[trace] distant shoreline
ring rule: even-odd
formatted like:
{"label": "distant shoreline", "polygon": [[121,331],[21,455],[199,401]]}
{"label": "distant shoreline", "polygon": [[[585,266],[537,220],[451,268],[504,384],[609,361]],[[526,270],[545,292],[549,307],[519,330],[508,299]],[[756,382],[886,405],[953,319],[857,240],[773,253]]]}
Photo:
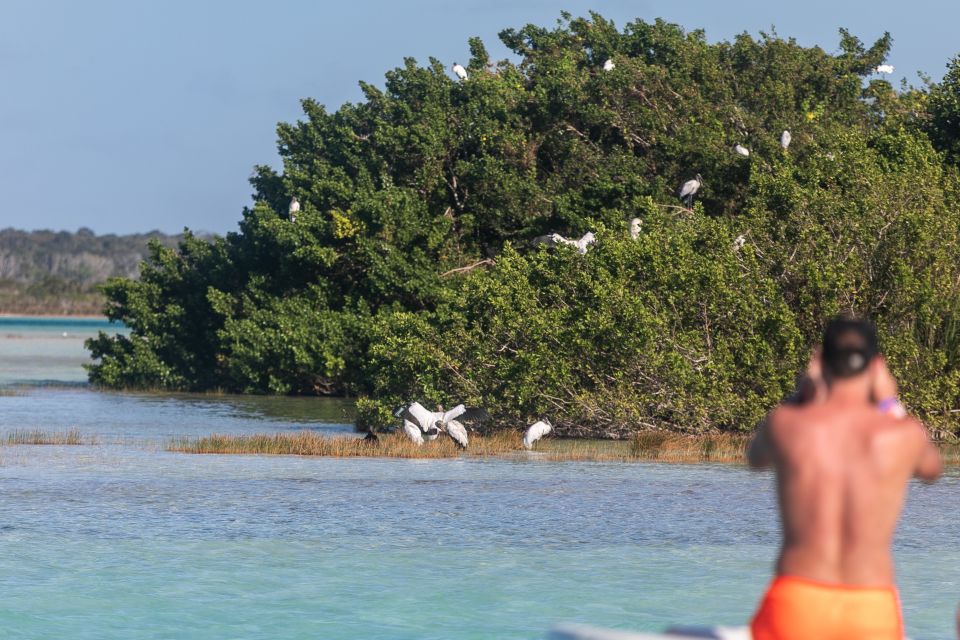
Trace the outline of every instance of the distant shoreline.
{"label": "distant shoreline", "polygon": [[16,313],[0,312],[0,318],[39,318],[70,319],[93,320],[107,320],[107,316],[92,314],[65,314],[43,313]]}

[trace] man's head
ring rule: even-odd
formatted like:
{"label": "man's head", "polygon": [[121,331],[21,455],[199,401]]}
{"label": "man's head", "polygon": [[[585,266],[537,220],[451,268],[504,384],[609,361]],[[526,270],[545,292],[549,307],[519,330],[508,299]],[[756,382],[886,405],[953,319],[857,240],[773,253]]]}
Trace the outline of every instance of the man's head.
{"label": "man's head", "polygon": [[862,320],[841,317],[833,319],[828,323],[824,333],[822,352],[822,367],[824,376],[828,381],[850,379],[866,372],[874,359],[879,353],[876,332],[872,324]]}

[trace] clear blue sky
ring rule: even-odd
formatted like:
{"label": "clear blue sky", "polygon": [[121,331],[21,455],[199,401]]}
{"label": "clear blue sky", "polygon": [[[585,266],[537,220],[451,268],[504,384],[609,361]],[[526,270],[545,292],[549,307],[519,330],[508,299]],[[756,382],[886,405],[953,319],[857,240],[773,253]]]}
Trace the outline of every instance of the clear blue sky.
{"label": "clear blue sky", "polygon": [[562,9],[584,16],[592,8],[621,26],[635,18],[664,18],[690,29],[704,27],[711,42],[775,26],[778,33],[834,52],[838,44],[837,28],[844,25],[868,44],[888,29],[895,38],[889,62],[898,67],[894,79],[924,71],[939,80],[949,59],[960,51],[954,28],[960,21],[960,2],[949,0],[886,2],[804,0],[721,2],[714,0],[558,0],[438,0],[329,2],[321,0],[2,0],[0,14],[0,227],[68,229],[86,226],[99,233],[196,230],[222,233],[234,229],[252,190],[246,181],[255,163],[279,164],[275,149],[275,124],[299,118],[299,99],[310,95],[331,108],[359,98],[358,79],[382,84],[383,73],[411,55],[422,62],[432,55],[446,62],[467,59],[467,37],[481,36],[495,59],[507,56],[495,37],[499,30],[532,22],[552,26]]}

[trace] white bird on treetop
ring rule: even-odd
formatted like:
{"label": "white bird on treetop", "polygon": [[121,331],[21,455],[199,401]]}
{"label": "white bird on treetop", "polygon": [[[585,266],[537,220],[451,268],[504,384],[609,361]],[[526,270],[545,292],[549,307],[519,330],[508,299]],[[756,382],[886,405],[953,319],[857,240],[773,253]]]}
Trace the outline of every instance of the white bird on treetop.
{"label": "white bird on treetop", "polygon": [[734,147],[734,151],[741,156],[748,157],[750,153],[749,149],[738,143]]}
{"label": "white bird on treetop", "polygon": [[595,234],[592,232],[587,232],[578,240],[572,242],[572,245],[576,247],[579,253],[583,255],[587,253],[587,248],[595,242]]}
{"label": "white bird on treetop", "polygon": [[631,218],[629,229],[630,237],[635,240],[639,237],[642,226],[642,218]]}
{"label": "white bird on treetop", "polygon": [[692,206],[693,197],[700,189],[703,183],[701,175],[698,173],[695,178],[687,181],[682,185],[679,194],[679,198],[686,203],[688,207]]}
{"label": "white bird on treetop", "polygon": [[534,443],[552,431],[552,426],[548,419],[540,420],[531,425],[526,431],[523,440],[523,444],[526,449],[532,449]]}
{"label": "white bird on treetop", "polygon": [[553,247],[558,246],[562,244],[571,246],[577,249],[580,254],[586,254],[588,247],[595,242],[595,234],[592,232],[587,232],[578,240],[569,239],[557,233],[552,233],[534,238],[531,242],[534,245],[542,244]]}
{"label": "white bird on treetop", "polygon": [[460,80],[466,80],[468,77],[467,71],[463,66],[456,62],[454,62],[452,66],[452,70],[455,74]]}
{"label": "white bird on treetop", "polygon": [[292,197],[288,208],[288,216],[291,222],[296,222],[296,215],[300,210],[301,208],[299,200],[295,197]]}
{"label": "white bird on treetop", "polygon": [[615,69],[615,65],[612,59],[608,59],[604,62],[603,66],[603,70],[606,71],[611,71]]}
{"label": "white bird on treetop", "polygon": [[781,135],[780,140],[781,147],[785,150],[788,148],[792,140],[792,136],[789,130],[784,130]]}
{"label": "white bird on treetop", "polygon": [[885,64],[881,64],[874,68],[874,72],[884,74],[890,74],[894,73],[895,68],[893,65]]}

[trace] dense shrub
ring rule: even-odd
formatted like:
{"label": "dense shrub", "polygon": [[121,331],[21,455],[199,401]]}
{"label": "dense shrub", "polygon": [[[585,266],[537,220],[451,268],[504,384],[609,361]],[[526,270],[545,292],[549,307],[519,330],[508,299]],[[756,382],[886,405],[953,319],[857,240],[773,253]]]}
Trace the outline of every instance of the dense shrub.
{"label": "dense shrub", "polygon": [[[827,316],[845,311],[875,318],[909,404],[945,429],[960,399],[960,237],[956,156],[956,60],[941,84],[897,91],[871,73],[889,51],[889,35],[867,47],[844,29],[835,55],[769,34],[710,45],[703,34],[660,21],[631,23],[621,31],[600,16],[564,17],[553,30],[530,25],[500,35],[520,61],[491,64],[481,41],[471,38],[467,81],[454,81],[437,59],[422,67],[409,58],[378,87],[363,83],[365,100],[330,113],[312,100],[303,101],[305,120],[278,126],[283,173],[261,166],[254,177],[255,205],[244,212],[239,231],[209,242],[187,236],[176,251],[155,247],[138,282],[117,279],[107,285],[108,313],[132,327],[130,338],[102,336],[92,342],[91,380],[102,385],[359,395],[360,422],[385,424],[396,401],[478,402],[494,410],[490,428],[521,425],[537,416],[551,416],[561,432],[619,437],[644,427],[688,431],[747,429],[788,390]],[[598,236],[585,256],[568,247],[533,247],[530,240],[549,231],[577,237],[590,230]],[[705,180],[692,209],[679,206],[676,188],[699,172]],[[291,195],[304,205],[294,223],[286,215]],[[640,237],[630,239],[627,220],[642,219]],[[789,148],[779,146],[784,128],[793,134]],[[732,150],[736,143],[751,150],[748,158]]]}

